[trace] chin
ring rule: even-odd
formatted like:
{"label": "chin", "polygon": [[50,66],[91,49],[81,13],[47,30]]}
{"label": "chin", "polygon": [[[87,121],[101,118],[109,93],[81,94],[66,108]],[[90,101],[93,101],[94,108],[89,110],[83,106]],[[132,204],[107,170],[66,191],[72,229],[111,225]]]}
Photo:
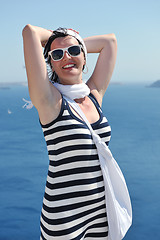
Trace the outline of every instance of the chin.
{"label": "chin", "polygon": [[60,79],[60,83],[66,85],[70,85],[82,83],[82,74],[81,76],[77,75],[79,76],[76,75],[76,77],[74,73],[74,75],[72,74],[68,74],[68,76],[61,78]]}

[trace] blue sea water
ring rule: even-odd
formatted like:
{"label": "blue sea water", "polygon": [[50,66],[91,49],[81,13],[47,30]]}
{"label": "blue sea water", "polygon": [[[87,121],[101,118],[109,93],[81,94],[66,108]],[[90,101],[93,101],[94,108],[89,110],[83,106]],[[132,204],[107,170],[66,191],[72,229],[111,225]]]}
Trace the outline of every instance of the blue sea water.
{"label": "blue sea water", "polygon": [[[114,156],[121,168],[125,176],[131,197],[133,209],[133,223],[124,240],[145,240],[149,239],[160,240],[159,224],[160,220],[160,152],[160,89],[156,88],[148,88],[143,85],[110,85],[104,98],[103,107],[104,112],[108,119],[112,129],[112,138],[110,144],[110,148]],[[0,240],[35,240],[39,239],[40,230],[39,229],[40,216],[47,172],[48,164],[48,158],[45,144],[36,109],[28,110],[22,108],[23,104],[22,98],[29,98],[27,87],[23,86],[15,86],[13,85],[8,88],[0,88],[0,125],[1,129],[0,134]]]}

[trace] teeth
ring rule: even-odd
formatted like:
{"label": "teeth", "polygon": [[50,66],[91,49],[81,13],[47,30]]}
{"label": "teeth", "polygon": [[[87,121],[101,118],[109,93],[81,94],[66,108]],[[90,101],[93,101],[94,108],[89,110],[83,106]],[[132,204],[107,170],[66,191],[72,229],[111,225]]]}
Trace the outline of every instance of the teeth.
{"label": "teeth", "polygon": [[69,64],[63,67],[64,68],[74,67],[74,64]]}

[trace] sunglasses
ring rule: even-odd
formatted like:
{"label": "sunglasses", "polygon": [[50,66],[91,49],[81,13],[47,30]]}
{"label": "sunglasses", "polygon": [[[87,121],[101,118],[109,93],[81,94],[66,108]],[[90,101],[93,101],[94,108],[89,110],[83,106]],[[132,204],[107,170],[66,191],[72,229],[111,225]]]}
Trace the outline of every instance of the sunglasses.
{"label": "sunglasses", "polygon": [[66,48],[58,49],[56,49],[52,50],[48,52],[48,56],[52,56],[51,57],[53,61],[58,61],[62,59],[63,59],[65,51],[67,51],[67,52],[71,57],[75,57],[79,55],[80,55],[82,47],[83,46],[77,45],[73,45]]}

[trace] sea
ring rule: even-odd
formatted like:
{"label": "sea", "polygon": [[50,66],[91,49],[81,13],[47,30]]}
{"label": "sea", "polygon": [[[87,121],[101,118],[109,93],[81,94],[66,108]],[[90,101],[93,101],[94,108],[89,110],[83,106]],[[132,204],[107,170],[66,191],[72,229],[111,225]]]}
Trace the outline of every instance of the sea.
{"label": "sea", "polygon": [[[110,143],[110,148],[114,157],[118,163],[125,177],[131,197],[133,212],[133,224],[125,236],[125,240],[160,240],[160,88],[155,88],[147,87],[146,84],[111,84],[108,88],[104,99],[102,108],[111,126],[112,132],[112,137]],[[23,107],[24,103],[22,99],[29,100],[28,88],[24,85],[15,85],[0,86],[0,240],[38,240],[40,237],[40,217],[48,167],[48,158],[47,151],[37,112],[35,108],[28,110]]]}

